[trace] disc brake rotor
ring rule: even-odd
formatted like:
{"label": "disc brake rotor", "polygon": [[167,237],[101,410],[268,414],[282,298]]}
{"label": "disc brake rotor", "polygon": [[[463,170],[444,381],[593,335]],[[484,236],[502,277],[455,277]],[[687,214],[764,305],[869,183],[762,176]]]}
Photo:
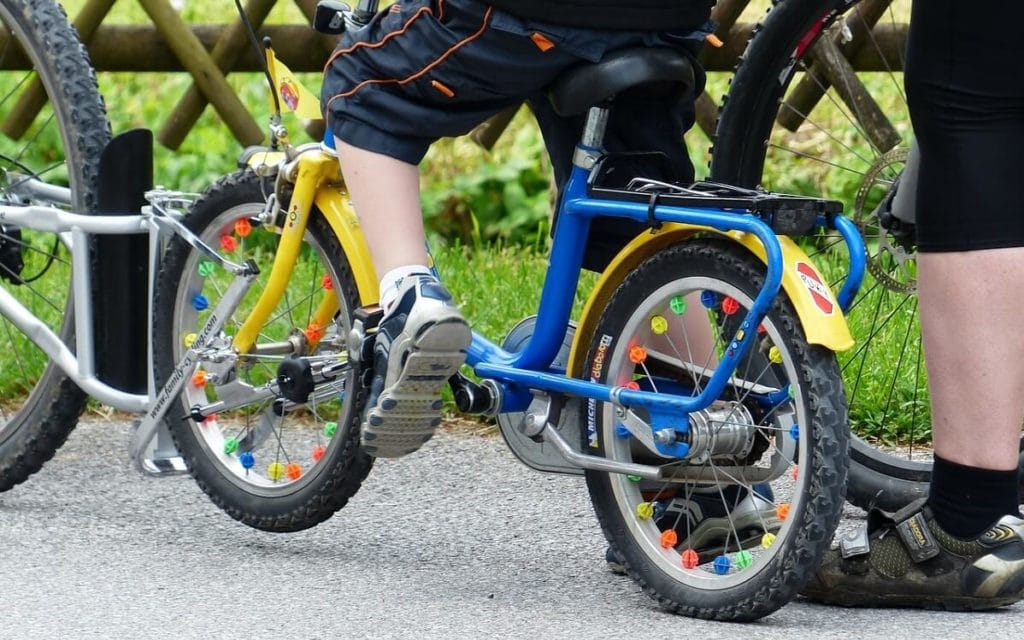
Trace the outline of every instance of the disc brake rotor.
{"label": "disc brake rotor", "polygon": [[877,214],[877,204],[880,200],[871,196],[880,190],[884,195],[891,188],[895,176],[899,174],[906,162],[909,152],[909,148],[897,147],[879,156],[866,173],[855,198],[853,218],[868,246],[867,270],[881,285],[893,291],[907,294],[916,293],[916,251],[908,250],[895,240],[889,230],[882,226]]}

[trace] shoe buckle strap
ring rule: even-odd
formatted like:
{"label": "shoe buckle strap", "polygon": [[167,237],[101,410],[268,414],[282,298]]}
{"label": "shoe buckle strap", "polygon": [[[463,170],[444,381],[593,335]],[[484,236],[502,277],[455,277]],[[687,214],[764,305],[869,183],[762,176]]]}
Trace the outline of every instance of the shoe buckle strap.
{"label": "shoe buckle strap", "polygon": [[854,557],[868,554],[870,550],[868,528],[865,524],[843,535],[839,541],[839,547],[841,555],[845,560]]}
{"label": "shoe buckle strap", "polygon": [[915,563],[920,563],[936,556],[940,553],[939,547],[927,524],[924,515],[919,511],[912,516],[896,524],[896,530],[908,551],[911,558]]}

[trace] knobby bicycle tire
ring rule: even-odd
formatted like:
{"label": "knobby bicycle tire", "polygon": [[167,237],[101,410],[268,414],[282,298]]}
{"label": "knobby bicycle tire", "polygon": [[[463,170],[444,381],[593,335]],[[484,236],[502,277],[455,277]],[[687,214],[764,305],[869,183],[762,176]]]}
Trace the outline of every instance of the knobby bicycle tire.
{"label": "knobby bicycle tire", "polygon": [[[19,180],[7,172],[35,176],[45,181],[71,187],[70,209],[77,212],[92,212],[97,202],[97,171],[100,155],[110,136],[110,128],[89,58],[61,6],[51,0],[1,0],[0,17],[10,38],[0,50],[0,66],[8,70],[0,73],[0,130],[4,135],[0,149],[0,165],[6,178],[0,192],[6,196]],[[86,394],[8,321],[0,318],[0,346],[14,363],[5,370],[0,395],[0,492],[12,488],[39,470],[63,444],[85,406]],[[0,243],[19,247],[24,264],[17,285],[6,278],[1,283],[73,348],[74,332],[69,255],[53,235],[4,227],[0,229]],[[10,265],[5,262],[0,271],[10,276]]]}
{"label": "knobby bicycle tire", "polygon": [[[200,360],[196,370],[187,372],[189,383],[167,411],[172,437],[199,486],[225,513],[249,526],[266,531],[289,532],[316,526],[347,504],[369,472],[373,461],[359,446],[359,427],[366,398],[362,366],[346,357],[353,312],[360,306],[354,276],[336,235],[324,217],[314,210],[307,226],[300,254],[285,294],[259,332],[258,344],[299,344],[287,358],[279,352],[224,355],[225,359]],[[258,300],[277,255],[278,227],[258,222],[275,182],[245,170],[223,177],[203,193],[184,220],[188,227],[227,258],[240,261],[251,258],[260,268],[259,279],[226,320],[224,354],[234,351],[229,341]],[[176,236],[169,244],[158,277],[154,322],[156,379],[164,384],[233,277],[184,240]],[[188,417],[192,407],[219,400],[235,400],[248,392],[231,386],[240,381],[256,387],[276,378],[290,360],[297,365],[296,355],[309,362],[338,363],[347,359],[352,368],[333,377],[338,383],[319,386],[303,400],[286,399],[283,392],[271,397],[246,398],[246,404],[198,422]],[[314,326],[309,317],[325,297],[336,295],[341,306],[327,326]],[[292,380],[304,377],[300,366],[289,369]],[[237,356],[227,371],[216,364]],[[195,304],[199,296],[209,300],[209,306]]]}
{"label": "knobby bicycle tire", "polygon": [[[752,620],[767,615],[789,601],[811,576],[828,547],[840,516],[847,463],[846,411],[834,353],[806,342],[792,304],[781,293],[771,306],[746,354],[713,404],[689,415],[687,461],[659,480],[588,470],[585,475],[593,504],[605,534],[628,574],[663,608],[689,616],[725,620]],[[720,239],[700,239],[669,247],[640,264],[616,290],[602,314],[588,354],[588,378],[609,384],[685,396],[702,387],[715,361],[727,352],[764,276],[764,265],[742,246]],[[657,430],[655,438],[679,429],[675,420],[638,407],[628,410],[590,400],[582,433],[582,449],[618,462],[665,464],[672,460],[653,455],[636,432],[623,425],[639,416]]]}

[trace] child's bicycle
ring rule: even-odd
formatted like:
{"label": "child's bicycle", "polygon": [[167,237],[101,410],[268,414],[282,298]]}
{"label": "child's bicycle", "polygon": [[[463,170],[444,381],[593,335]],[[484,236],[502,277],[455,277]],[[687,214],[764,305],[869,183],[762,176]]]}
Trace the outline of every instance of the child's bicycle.
{"label": "child's bicycle", "polygon": [[[863,273],[863,244],[834,203],[700,183],[685,188],[637,177],[625,190],[602,186],[617,157],[600,153],[605,120],[617,93],[646,82],[664,83],[683,93],[693,86],[689,61],[668,49],[624,50],[563,75],[550,90],[560,112],[589,114],[563,199],[537,313],[499,345],[475,334],[466,361],[482,382],[459,375],[450,380],[460,411],[498,416],[502,432],[516,456],[538,471],[583,473],[603,532],[628,573],[665,608],[691,616],[743,620],[765,616],[791,599],[816,567],[839,520],[847,465],[846,410],[834,352],[852,345],[840,306],[809,259],[784,234],[808,233],[824,225],[838,231],[850,245],[851,275],[837,299],[849,303]],[[275,116],[271,148],[246,150],[240,171],[220,180],[193,203],[181,194],[151,189],[140,213],[87,215],[91,182],[73,144],[80,139],[67,99],[94,96],[95,84],[78,43],[61,54],[64,64],[47,64],[44,45],[56,33],[73,42],[58,6],[44,0],[0,0],[0,14],[37,69],[69,150],[70,189],[50,185],[41,175],[8,163],[0,222],[0,261],[7,273],[0,300],[6,335],[19,331],[50,359],[45,365],[4,372],[32,391],[0,412],[0,489],[23,480],[51,456],[78,419],[86,393],[114,408],[143,413],[130,448],[141,469],[155,475],[189,471],[217,505],[244,524],[270,531],[293,531],[317,525],[345,505],[371,469],[372,460],[359,445],[376,319],[377,282],[329,142],[294,147]],[[603,272],[576,324],[569,319],[590,222],[603,215],[643,222],[651,229],[633,240]],[[146,136],[134,132],[107,145],[100,166],[98,200],[109,209],[131,210],[145,182]],[[67,300],[37,305],[42,280],[61,284]],[[268,56],[289,101],[303,98],[289,76]],[[353,17],[326,5],[327,24]],[[124,278],[128,286],[111,290],[106,276]]]}

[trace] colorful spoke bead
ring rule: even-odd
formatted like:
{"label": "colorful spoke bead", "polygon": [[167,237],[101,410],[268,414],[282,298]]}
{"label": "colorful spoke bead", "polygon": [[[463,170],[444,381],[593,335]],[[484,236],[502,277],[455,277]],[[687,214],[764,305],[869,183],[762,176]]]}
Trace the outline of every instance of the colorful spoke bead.
{"label": "colorful spoke bead", "polygon": [[651,330],[654,334],[659,335],[666,333],[669,327],[668,322],[662,315],[653,315],[650,321]]}
{"label": "colorful spoke bead", "polygon": [[787,503],[781,503],[776,508],[776,514],[779,520],[785,521],[789,514],[790,509],[790,505]]}
{"label": "colorful spoke bead", "polygon": [[224,443],[224,453],[228,455],[234,454],[238,450],[239,444],[238,440],[233,437],[227,439]]}
{"label": "colorful spoke bead", "polygon": [[629,429],[625,425],[620,423],[615,429],[615,433],[616,437],[623,439],[627,439],[632,435]]}
{"label": "colorful spoke bead", "polygon": [[273,481],[276,482],[282,479],[285,475],[285,465],[276,461],[268,465],[267,472],[267,477]]}
{"label": "colorful spoke bead", "polygon": [[640,386],[638,382],[634,381],[630,381],[624,385],[625,387],[626,388],[631,390],[636,391],[640,390]]}
{"label": "colorful spoke bead", "polygon": [[188,333],[184,338],[183,343],[186,348],[190,348],[194,345],[196,340],[198,336],[196,333]]}
{"label": "colorful spoke bead", "polygon": [[237,241],[233,236],[229,235],[223,235],[220,239],[220,245],[223,250],[227,252],[234,252],[237,248]]}
{"label": "colorful spoke bead", "polygon": [[305,336],[310,343],[315,343],[322,339],[324,335],[324,330],[318,323],[310,323],[304,331]]}
{"label": "colorful spoke bead", "polygon": [[641,476],[637,475],[627,475],[627,480],[628,480],[633,483],[637,483],[641,482],[642,478]]}
{"label": "colorful spoke bead", "polygon": [[636,512],[637,517],[642,520],[647,520],[654,516],[654,505],[649,502],[642,502],[637,505]]}
{"label": "colorful spoke bead", "polygon": [[204,260],[200,262],[197,269],[200,276],[204,278],[210,276],[214,272],[215,266],[213,262]]}
{"label": "colorful spoke bead", "polygon": [[763,334],[767,331],[766,328],[763,323],[759,325],[757,330],[758,334]]}
{"label": "colorful spoke bead", "polygon": [[202,293],[194,295],[191,301],[193,308],[197,311],[203,311],[209,307],[209,300]]}
{"label": "colorful spoke bead", "polygon": [[334,287],[332,279],[330,275],[325,275],[322,277],[321,284],[322,288],[326,290],[333,290]]}
{"label": "colorful spoke bead", "polygon": [[646,349],[643,347],[638,345],[631,348],[629,352],[629,360],[635,364],[640,364],[646,361],[648,355]]}
{"label": "colorful spoke bead", "polygon": [[243,238],[247,237],[252,232],[252,226],[250,222],[247,218],[241,218],[235,222],[234,227],[235,232],[239,236]]}
{"label": "colorful spoke bead", "polygon": [[790,427],[789,432],[790,437],[794,440],[799,441],[800,437],[800,429],[798,424],[795,424]]}
{"label": "colorful spoke bead", "polygon": [[736,567],[740,570],[745,569],[751,565],[753,561],[753,556],[749,551],[743,550],[736,554],[735,561]]}
{"label": "colorful spoke bead", "polygon": [[324,456],[326,452],[326,448],[322,445],[318,445],[313,448],[311,456],[315,462],[319,462]]}
{"label": "colorful spoke bead", "polygon": [[194,373],[191,381],[194,387],[201,388],[205,386],[207,382],[207,373],[203,370],[199,370]]}
{"label": "colorful spoke bead", "polygon": [[700,298],[702,305],[708,309],[712,309],[716,307],[718,303],[718,296],[714,291],[706,290],[701,293]]}
{"label": "colorful spoke bead", "polygon": [[694,549],[686,549],[681,556],[681,561],[684,568],[689,569],[695,569],[699,564],[699,556]]}
{"label": "colorful spoke bead", "polygon": [[289,463],[286,468],[286,474],[289,479],[294,481],[299,479],[302,474],[302,470],[301,466],[296,463]]}
{"label": "colorful spoke bead", "polygon": [[239,457],[239,461],[242,467],[246,469],[252,469],[255,465],[255,456],[250,452],[243,452]]}
{"label": "colorful spoke bead", "polygon": [[667,530],[662,532],[660,539],[661,548],[667,549],[674,548],[678,542],[678,535],[676,531],[672,529]]}
{"label": "colorful spoke bead", "polygon": [[722,308],[723,312],[727,315],[733,315],[739,310],[740,306],[738,302],[734,299],[730,297],[724,297],[722,304]]}
{"label": "colorful spoke bead", "polygon": [[732,566],[731,560],[726,555],[717,556],[714,561],[713,566],[715,573],[719,575],[723,575],[728,574]]}
{"label": "colorful spoke bead", "polygon": [[768,357],[771,362],[775,364],[780,364],[783,360],[781,351],[776,346],[772,346],[769,351]]}
{"label": "colorful spoke bead", "polygon": [[791,477],[794,481],[798,480],[799,476],[799,466],[795,464],[791,471]]}
{"label": "colorful spoke bead", "polygon": [[329,421],[324,424],[324,433],[326,437],[331,438],[336,434],[338,426],[336,422],[332,421]]}
{"label": "colorful spoke bead", "polygon": [[774,543],[776,539],[776,535],[770,532],[766,532],[762,537],[761,542],[761,546],[765,549],[769,549]]}
{"label": "colorful spoke bead", "polygon": [[687,303],[684,297],[678,295],[673,297],[670,301],[669,306],[672,311],[677,315],[681,315],[685,313],[687,308]]}

